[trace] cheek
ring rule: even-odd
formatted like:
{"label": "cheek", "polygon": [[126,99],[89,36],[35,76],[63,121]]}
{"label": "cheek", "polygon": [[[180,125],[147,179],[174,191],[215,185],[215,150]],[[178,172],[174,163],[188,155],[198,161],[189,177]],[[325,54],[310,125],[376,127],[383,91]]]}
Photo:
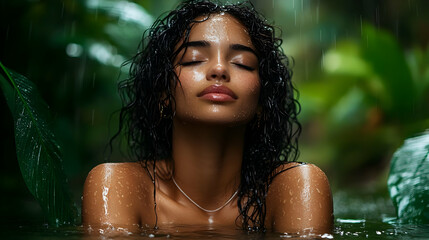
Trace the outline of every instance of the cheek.
{"label": "cheek", "polygon": [[252,105],[256,104],[257,105],[259,100],[260,90],[260,82],[259,77],[255,76],[252,76],[245,79],[247,83],[248,84],[243,84],[243,91],[247,94],[245,94],[247,98],[246,101],[248,101],[248,103]]}
{"label": "cheek", "polygon": [[259,78],[257,78],[250,84],[249,85],[247,91],[248,91],[251,97],[256,98],[257,102],[259,100],[260,88],[260,83]]}
{"label": "cheek", "polygon": [[202,81],[205,79],[205,75],[202,71],[197,68],[192,68],[194,69],[181,69],[183,70],[178,69],[176,72],[178,76],[180,81],[182,84],[191,83],[197,83]]}
{"label": "cheek", "polygon": [[192,70],[184,70],[180,71],[180,69],[176,71],[176,72],[178,76],[179,82],[176,88],[176,97],[185,97],[189,95],[196,94],[194,91],[195,91],[195,86],[199,86],[197,84],[205,79],[205,75],[200,71],[196,69]]}
{"label": "cheek", "polygon": [[259,76],[249,75],[251,76],[243,76],[242,80],[242,84],[240,84],[240,90],[242,98],[241,100],[237,117],[247,122],[251,120],[255,115],[257,113],[259,104],[260,88]]}

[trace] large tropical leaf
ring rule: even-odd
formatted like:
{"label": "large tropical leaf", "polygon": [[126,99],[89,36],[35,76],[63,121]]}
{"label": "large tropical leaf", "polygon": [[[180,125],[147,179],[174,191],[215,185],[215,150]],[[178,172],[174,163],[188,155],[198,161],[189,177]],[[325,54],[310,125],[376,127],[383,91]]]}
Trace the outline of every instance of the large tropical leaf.
{"label": "large tropical leaf", "polygon": [[388,180],[388,186],[391,198],[395,207],[396,207],[398,217],[401,222],[412,223],[429,223],[429,130],[420,135],[406,140],[402,147],[397,150],[394,155],[391,164],[390,174]]}
{"label": "large tropical leaf", "polygon": [[370,25],[364,25],[363,30],[361,46],[364,58],[368,64],[372,67],[372,71],[377,75],[386,93],[385,99],[380,99],[389,116],[401,120],[409,120],[411,115],[413,114],[417,94],[409,67],[406,61],[405,56],[399,45],[398,41],[389,33],[380,29],[377,29]]}
{"label": "large tropical leaf", "polygon": [[6,68],[0,63],[1,68],[0,85],[14,119],[16,150],[17,157],[23,178],[29,190],[40,204],[45,214],[50,225],[76,224],[78,220],[78,213],[76,207],[72,201],[66,185],[67,181],[62,169],[61,156],[61,150],[49,125],[49,113],[47,105],[40,96],[34,84],[25,77]]}

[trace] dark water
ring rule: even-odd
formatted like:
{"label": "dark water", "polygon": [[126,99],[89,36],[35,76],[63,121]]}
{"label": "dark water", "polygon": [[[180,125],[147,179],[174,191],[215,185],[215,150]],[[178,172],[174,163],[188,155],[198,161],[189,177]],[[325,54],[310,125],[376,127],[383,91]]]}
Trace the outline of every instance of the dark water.
{"label": "dark water", "polygon": [[321,236],[317,236],[305,234],[300,236],[294,236],[285,234],[275,233],[256,234],[237,230],[216,229],[205,227],[182,227],[178,226],[156,231],[149,230],[140,234],[122,234],[118,236],[92,235],[86,235],[84,227],[69,227],[55,228],[44,225],[35,225],[3,224],[0,228],[3,236],[2,239],[57,239],[65,240],[82,239],[189,239],[429,239],[429,225],[423,225],[401,224],[394,218],[395,214],[394,209],[389,199],[385,197],[375,197],[369,194],[363,195],[352,194],[341,192],[334,193],[335,221],[335,229],[332,235],[326,234]]}
{"label": "dark water", "polygon": [[123,234],[119,236],[87,235],[82,227],[54,228],[43,226],[3,226],[2,231],[3,239],[60,239],[64,240],[83,239],[179,239],[279,239],[301,239],[305,238],[332,239],[429,239],[429,225],[423,225],[419,226],[413,225],[405,225],[376,221],[371,221],[359,219],[337,219],[334,233],[331,235],[326,234],[321,236],[308,235],[295,236],[284,234],[274,233],[258,234],[245,232],[237,230],[207,229],[195,227],[179,227],[168,229],[161,231],[150,231],[139,234]]}
{"label": "dark water", "polygon": [[305,238],[314,239],[406,239],[429,239],[429,226],[402,225],[391,223],[387,223],[376,221],[371,221],[353,220],[349,219],[344,223],[344,219],[337,219],[335,230],[331,236],[327,234],[320,236],[308,235],[294,236],[285,234],[273,233],[259,234],[242,232],[238,230],[234,231],[230,230],[181,227],[166,229],[163,231],[149,231],[145,233],[115,236],[91,235],[86,235],[83,227],[52,228],[45,226],[3,226],[2,231],[3,239],[59,239],[63,240],[84,239],[181,239],[301,239]]}

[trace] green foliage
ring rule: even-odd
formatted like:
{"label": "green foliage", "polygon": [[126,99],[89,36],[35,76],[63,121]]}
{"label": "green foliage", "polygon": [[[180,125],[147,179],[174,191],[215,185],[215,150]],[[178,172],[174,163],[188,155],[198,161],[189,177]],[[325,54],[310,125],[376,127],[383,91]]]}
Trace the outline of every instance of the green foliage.
{"label": "green foliage", "polygon": [[[335,84],[336,93],[331,104],[333,119],[337,119],[338,112],[343,112],[349,110],[349,119],[360,115],[358,113],[376,106],[381,112],[385,121],[390,121],[394,122],[403,121],[407,122],[414,120],[413,111],[416,110],[417,105],[416,101],[417,97],[416,91],[417,87],[411,73],[410,68],[403,53],[394,37],[389,33],[385,31],[377,29],[370,25],[364,25],[363,28],[361,41],[359,43],[346,41],[339,44],[339,46],[328,51],[325,57],[324,66],[326,73],[337,80]],[[336,121],[335,124],[340,122],[347,123],[347,121]],[[350,111],[351,109],[355,109],[356,111]]]}
{"label": "green foliage", "polygon": [[330,48],[322,57],[322,74],[314,77],[316,80],[305,82],[299,87],[303,109],[303,121],[308,127],[316,124],[321,139],[313,140],[311,151],[325,153],[323,154],[305,155],[303,161],[320,162],[326,165],[335,166],[334,174],[340,179],[358,179],[365,175],[370,176],[381,176],[380,182],[385,183],[387,174],[373,171],[377,168],[385,169],[392,154],[405,138],[425,129],[429,121],[428,102],[428,96],[429,88],[426,62],[429,54],[416,48],[406,54],[400,47],[397,39],[389,32],[369,24],[362,24],[361,40],[348,39],[340,41]]}
{"label": "green foliage", "polygon": [[388,184],[390,195],[397,212],[398,217],[401,222],[425,224],[429,223],[429,151],[429,130],[420,135],[406,140],[402,147],[397,150],[394,155],[392,160]]}
{"label": "green foliage", "polygon": [[23,178],[29,190],[40,204],[46,215],[49,224],[57,226],[67,224],[76,224],[79,220],[76,207],[72,201],[66,185],[67,181],[63,173],[61,161],[62,161],[61,150],[49,125],[49,114],[48,107],[39,94],[34,84],[25,77],[6,68],[0,63],[1,68],[0,83],[2,89],[9,107],[14,119],[16,150],[17,157]]}
{"label": "green foliage", "polygon": [[404,54],[400,48],[398,42],[389,33],[375,29],[374,27],[368,25],[364,27],[363,38],[364,36],[362,50],[363,56],[372,68],[373,72],[377,75],[386,93],[382,103],[385,111],[387,115],[400,120],[407,120],[412,113],[415,100],[416,93],[410,71],[405,59]]}

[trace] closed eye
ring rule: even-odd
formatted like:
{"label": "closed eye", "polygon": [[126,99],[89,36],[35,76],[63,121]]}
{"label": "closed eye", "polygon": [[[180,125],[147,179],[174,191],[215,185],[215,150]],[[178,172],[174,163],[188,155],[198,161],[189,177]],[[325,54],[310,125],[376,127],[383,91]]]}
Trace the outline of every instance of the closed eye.
{"label": "closed eye", "polygon": [[249,71],[251,71],[255,70],[255,68],[245,65],[237,63],[232,63],[239,67]]}
{"label": "closed eye", "polygon": [[190,61],[188,62],[181,62],[180,65],[185,66],[195,65],[204,62],[202,61]]}

